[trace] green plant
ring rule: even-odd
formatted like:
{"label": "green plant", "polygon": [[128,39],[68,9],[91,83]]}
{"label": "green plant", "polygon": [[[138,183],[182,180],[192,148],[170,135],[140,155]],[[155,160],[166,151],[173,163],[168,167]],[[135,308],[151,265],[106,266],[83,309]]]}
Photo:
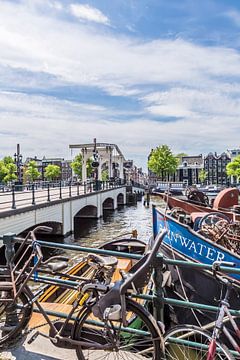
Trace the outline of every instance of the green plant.
{"label": "green plant", "polygon": [[236,157],[231,161],[231,162],[227,164],[226,168],[226,172],[228,176],[233,176],[237,178],[238,181],[240,178],[240,155]]}
{"label": "green plant", "polygon": [[203,169],[201,169],[199,173],[199,179],[202,184],[204,183],[208,176],[208,172]]}
{"label": "green plant", "polygon": [[60,177],[61,173],[61,170],[59,166],[57,165],[49,164],[45,169],[44,174],[45,178],[50,181],[54,180]]}
{"label": "green plant", "polygon": [[27,170],[25,171],[26,177],[27,175],[28,180],[32,181],[32,182],[39,178],[41,174],[38,170],[37,168],[37,164],[36,161],[32,160],[27,164]]}
{"label": "green plant", "polygon": [[179,162],[177,157],[173,155],[173,154],[170,148],[166,145],[161,145],[156,148],[151,152],[150,157],[148,163],[148,168],[159,177],[162,177],[165,181],[167,177],[167,175],[169,175],[174,174],[177,169],[178,163]]}
{"label": "green plant", "polygon": [[[82,165],[83,161],[82,154],[78,154],[74,159],[71,164],[71,167],[72,169],[79,179],[82,179]],[[91,167],[92,161],[93,160],[89,158],[87,161],[86,166],[87,172],[87,176],[88,178],[91,177],[92,169],[92,165]]]}

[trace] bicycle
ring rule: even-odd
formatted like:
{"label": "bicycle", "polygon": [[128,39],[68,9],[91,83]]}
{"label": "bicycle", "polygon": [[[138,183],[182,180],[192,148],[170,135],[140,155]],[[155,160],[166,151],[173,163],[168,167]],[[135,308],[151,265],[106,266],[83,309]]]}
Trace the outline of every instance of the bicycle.
{"label": "bicycle", "polygon": [[[153,248],[139,261],[133,266],[130,273],[126,274],[122,272],[122,280],[111,285],[109,273],[113,273],[117,263],[117,259],[113,257],[103,257],[98,255],[88,254],[87,258],[89,265],[96,270],[91,279],[80,278],[77,286],[78,294],[69,313],[64,321],[52,321],[38,299],[41,294],[42,290],[34,294],[28,284],[29,279],[37,279],[41,266],[59,271],[66,266],[66,262],[52,265],[51,260],[58,260],[62,257],[56,256],[51,258],[44,262],[41,248],[35,236],[36,230],[49,231],[48,227],[38,227],[30,232],[21,244],[16,254],[12,243],[6,243],[6,254],[7,266],[1,270],[7,280],[0,282],[0,345],[10,342],[19,334],[26,330],[33,310],[33,303],[49,325],[49,335],[38,331],[34,333],[28,341],[28,344],[32,342],[40,335],[49,339],[55,345],[60,347],[75,348],[79,360],[96,359],[96,353],[100,359],[144,359],[148,358],[159,360],[164,358],[163,339],[161,326],[143,306],[130,298],[132,293],[149,282],[153,268],[157,263],[157,253],[166,231],[162,231],[156,238]],[[20,269],[20,264],[30,248],[31,253],[24,265]],[[19,254],[26,247],[22,255]]]}
{"label": "bicycle", "polygon": [[[213,263],[212,267],[214,275],[220,283],[226,286],[226,290],[225,294],[220,301],[219,308],[215,322],[204,327],[203,329],[199,327],[191,325],[178,325],[166,332],[165,337],[165,350],[167,359],[176,359],[180,360],[185,359],[199,359],[209,360],[220,359],[222,360],[227,359],[232,360],[236,358],[233,356],[239,354],[240,359],[240,344],[238,344],[224,324],[228,319],[232,325],[235,336],[240,340],[240,330],[229,310],[230,306],[229,301],[231,293],[234,290],[232,281],[226,278],[218,276],[217,273],[220,265],[234,267],[235,263],[225,262],[219,262],[217,261]],[[221,341],[221,335],[224,334],[226,338],[233,348],[230,352],[229,348]],[[205,329],[213,327],[212,333],[205,330]]]}

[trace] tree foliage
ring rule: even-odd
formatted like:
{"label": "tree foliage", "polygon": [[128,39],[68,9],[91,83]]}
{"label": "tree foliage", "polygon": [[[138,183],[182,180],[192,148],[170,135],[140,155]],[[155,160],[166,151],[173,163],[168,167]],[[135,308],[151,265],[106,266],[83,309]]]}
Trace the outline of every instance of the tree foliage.
{"label": "tree foliage", "polygon": [[201,183],[204,183],[207,178],[208,174],[206,170],[205,169],[201,169],[199,173],[199,179]]}
{"label": "tree foliage", "polygon": [[103,170],[102,173],[102,181],[108,181],[109,179],[109,173],[107,169],[105,170]]}
{"label": "tree foliage", "polygon": [[[74,159],[71,164],[71,167],[72,169],[79,179],[82,179],[82,162],[83,164],[82,154],[78,154]],[[88,159],[87,162],[86,166],[87,172],[87,176],[88,178],[91,177],[92,169],[92,165],[91,167],[92,161],[92,159]]]}
{"label": "tree foliage", "polygon": [[0,162],[0,182],[4,182],[7,183],[7,182],[16,180],[17,178],[16,171],[17,173],[17,168],[12,157],[10,156],[5,156]]}
{"label": "tree foliage", "polygon": [[240,177],[240,155],[236,157],[231,161],[231,162],[227,164],[226,168],[226,172],[228,176],[233,176],[237,178],[239,181]]}
{"label": "tree foliage", "polygon": [[5,183],[15,181],[13,180],[17,180],[17,174],[16,176],[17,166],[13,163],[8,163],[6,166],[7,170],[7,174],[5,176],[3,180]]}
{"label": "tree foliage", "polygon": [[48,180],[51,181],[57,179],[61,174],[61,170],[59,166],[57,165],[49,164],[45,169],[44,173],[44,177]]}
{"label": "tree foliage", "polygon": [[3,161],[2,159],[0,162],[0,182],[3,182],[6,175],[7,175],[8,171],[7,167],[6,166]]}
{"label": "tree foliage", "polygon": [[27,176],[28,180],[33,182],[33,181],[37,180],[40,176],[42,174],[38,171],[37,166],[37,165],[36,161],[32,160],[28,162],[27,169],[25,173]]}
{"label": "tree foliage", "polygon": [[169,175],[174,174],[177,169],[178,163],[178,157],[174,156],[170,148],[166,145],[161,145],[156,148],[151,152],[148,164],[149,169],[158,176],[163,176],[165,179],[167,175]]}

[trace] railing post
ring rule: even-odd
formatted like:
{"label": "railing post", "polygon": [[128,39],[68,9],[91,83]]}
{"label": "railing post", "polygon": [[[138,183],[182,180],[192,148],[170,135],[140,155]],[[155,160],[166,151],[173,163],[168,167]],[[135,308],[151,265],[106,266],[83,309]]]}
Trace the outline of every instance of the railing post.
{"label": "railing post", "polygon": [[77,194],[79,197],[79,181],[77,181]]}
{"label": "railing post", "polygon": [[84,183],[84,193],[85,195],[87,191],[86,184],[86,180]]}
{"label": "railing post", "polygon": [[90,194],[92,191],[92,184],[94,183],[90,182]]}
{"label": "railing post", "polygon": [[16,209],[15,193],[15,186],[13,183],[12,188],[12,209]]}
{"label": "railing post", "polygon": [[71,199],[71,181],[69,184],[69,196]]}
{"label": "railing post", "polygon": [[62,199],[62,183],[60,179],[59,188],[59,199]]}
{"label": "railing post", "polygon": [[155,259],[153,266],[153,279],[154,287],[153,296],[154,294],[153,301],[153,314],[154,318],[158,321],[162,321],[163,323],[163,300],[162,302],[163,296],[163,291],[162,287],[163,277],[163,257],[158,255]]}
{"label": "railing post", "polygon": [[35,205],[35,187],[33,182],[32,185],[32,205]]}
{"label": "railing post", "polygon": [[50,185],[48,182],[47,189],[47,201],[50,202],[51,201],[50,198]]}

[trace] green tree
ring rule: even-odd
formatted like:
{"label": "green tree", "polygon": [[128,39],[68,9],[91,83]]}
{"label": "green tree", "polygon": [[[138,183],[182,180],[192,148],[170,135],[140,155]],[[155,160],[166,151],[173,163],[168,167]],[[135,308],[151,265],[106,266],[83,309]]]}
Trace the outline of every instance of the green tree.
{"label": "green tree", "polygon": [[7,167],[5,166],[7,165],[5,165],[3,160],[1,160],[0,163],[0,182],[3,182],[6,175],[7,175],[8,171]]}
{"label": "green tree", "polygon": [[109,180],[109,174],[107,169],[105,170],[103,170],[102,173],[102,181],[106,181]]}
{"label": "green tree", "polygon": [[203,169],[201,169],[199,173],[199,179],[202,184],[204,183],[207,178],[208,174],[207,171],[206,171]]}
{"label": "green tree", "polygon": [[7,165],[13,163],[14,163],[14,161],[12,157],[11,156],[7,156],[3,158],[3,161],[5,165]]}
{"label": "green tree", "polygon": [[27,171],[26,169],[25,173],[27,176],[28,180],[32,182],[36,180],[40,177],[41,173],[39,172],[37,168],[37,164],[36,161],[32,160],[28,162],[27,167]]}
{"label": "green tree", "polygon": [[16,164],[10,162],[6,165],[7,173],[3,179],[3,180],[5,183],[10,182],[17,180],[17,174],[16,176],[17,168]]}
{"label": "green tree", "polygon": [[235,157],[231,162],[227,164],[226,168],[226,172],[228,176],[232,176],[238,179],[236,180],[239,180],[240,178],[240,155],[236,157]]}
{"label": "green tree", "polygon": [[[78,154],[74,159],[71,164],[71,167],[72,169],[79,179],[82,179],[82,154]],[[88,178],[91,177],[92,172],[92,168],[91,163],[92,165],[92,159],[89,158],[87,161],[86,167],[87,171],[87,176]]]}
{"label": "green tree", "polygon": [[61,173],[61,170],[59,166],[57,165],[49,164],[45,169],[44,174],[45,178],[50,181],[54,180],[60,177]]}
{"label": "green tree", "polygon": [[170,148],[166,145],[163,145],[159,146],[151,152],[150,157],[148,163],[148,168],[159,177],[161,177],[166,180],[167,176],[170,175],[174,174],[177,169],[178,163],[178,157],[174,156]]}

